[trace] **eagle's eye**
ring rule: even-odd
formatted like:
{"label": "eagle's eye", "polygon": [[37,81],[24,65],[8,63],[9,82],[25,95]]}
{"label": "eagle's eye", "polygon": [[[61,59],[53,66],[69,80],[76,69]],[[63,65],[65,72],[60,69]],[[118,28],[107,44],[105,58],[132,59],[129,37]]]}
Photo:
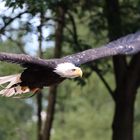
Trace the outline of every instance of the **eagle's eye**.
{"label": "eagle's eye", "polygon": [[76,69],[72,69],[73,73]]}

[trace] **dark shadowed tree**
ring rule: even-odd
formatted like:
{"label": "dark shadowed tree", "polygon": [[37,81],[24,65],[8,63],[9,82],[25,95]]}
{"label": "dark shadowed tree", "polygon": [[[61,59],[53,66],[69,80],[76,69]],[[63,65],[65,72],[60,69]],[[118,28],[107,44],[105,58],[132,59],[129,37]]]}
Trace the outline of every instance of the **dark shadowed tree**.
{"label": "dark shadowed tree", "polygon": [[[113,95],[113,99],[115,103],[115,111],[113,123],[112,127],[113,131],[113,135],[112,139],[115,140],[133,140],[133,133],[134,113],[134,106],[137,90],[140,84],[140,54],[138,54],[132,57],[130,62],[127,62],[126,57],[124,56],[117,56],[113,57],[114,70],[114,74],[116,83],[116,88]],[[123,31],[122,27],[119,2],[118,0],[106,0],[106,6],[105,8],[107,21],[108,23],[108,35],[110,40],[112,40],[116,39],[121,36]]]}

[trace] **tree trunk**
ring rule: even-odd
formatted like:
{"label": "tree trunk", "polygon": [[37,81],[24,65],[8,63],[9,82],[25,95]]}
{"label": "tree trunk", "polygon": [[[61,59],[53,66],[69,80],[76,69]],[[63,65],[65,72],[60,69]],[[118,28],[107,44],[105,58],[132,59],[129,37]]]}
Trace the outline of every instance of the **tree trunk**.
{"label": "tree trunk", "polygon": [[[115,140],[133,140],[133,125],[134,115],[134,111],[135,93],[134,93],[131,91],[124,91],[123,89],[121,92],[119,88],[119,91],[114,94],[117,94],[116,96],[119,96],[116,98],[118,98],[115,103],[115,111],[113,123],[113,134],[112,139]],[[119,92],[120,95],[118,95]],[[123,95],[124,97],[122,97]],[[124,95],[125,93],[125,96]]]}
{"label": "tree trunk", "polygon": [[[41,116],[42,108],[42,94],[43,96],[42,91],[39,91],[39,94],[38,92],[36,97],[37,99],[37,119],[38,117],[37,124],[37,140],[42,140],[42,120]],[[38,52],[38,56],[41,58],[43,58],[42,43],[43,39],[42,32],[43,21],[44,17],[43,12],[41,12],[40,20],[41,22],[40,26],[38,28],[39,36],[38,37],[39,47]]]}
{"label": "tree trunk", "polygon": [[140,84],[140,54],[136,54],[132,59],[128,67],[127,72],[125,75],[124,82],[122,82],[122,86],[118,89],[118,92],[116,89],[115,98],[115,103],[116,103],[114,119],[113,124],[113,140],[133,140],[133,130],[134,112],[134,107],[136,92]]}
{"label": "tree trunk", "polygon": [[[57,86],[52,86],[51,88],[50,86],[49,95],[48,101],[49,103],[47,109],[47,115],[46,120],[44,125],[43,136],[43,140],[50,140],[52,126],[54,118],[55,107],[57,92]],[[54,56],[55,58],[59,58],[61,55],[62,46],[63,36],[64,23],[65,19],[65,10],[61,7],[58,6],[58,8],[56,12],[57,14],[57,16],[60,20],[57,25],[56,30],[55,36],[56,35],[55,41],[55,45]]]}
{"label": "tree trunk", "polygon": [[42,93],[40,92],[41,93],[37,93],[37,119],[38,117],[37,124],[37,140],[42,140],[42,120],[41,116],[42,106]]}
{"label": "tree trunk", "polygon": [[[140,58],[135,58],[135,61],[131,61],[129,69],[124,56],[115,56],[114,58],[113,56],[114,71],[116,83],[116,89],[114,93],[115,109],[114,119],[113,122],[113,134],[112,139],[115,140],[133,140],[133,131],[134,111],[134,107],[136,91],[139,85],[139,78],[138,74],[140,70],[138,65],[140,65],[138,61]],[[106,5],[105,9],[108,23],[109,34],[108,35],[111,41],[117,38],[122,35],[121,21],[120,17],[119,6],[119,1],[117,0],[106,0]],[[134,62],[137,61],[137,62],[134,66]]]}
{"label": "tree trunk", "polygon": [[43,136],[43,140],[49,140],[50,138],[52,125],[54,117],[55,107],[57,92],[57,87],[55,86],[53,86],[49,88],[48,104],[47,111],[47,115],[46,120],[44,124]]}

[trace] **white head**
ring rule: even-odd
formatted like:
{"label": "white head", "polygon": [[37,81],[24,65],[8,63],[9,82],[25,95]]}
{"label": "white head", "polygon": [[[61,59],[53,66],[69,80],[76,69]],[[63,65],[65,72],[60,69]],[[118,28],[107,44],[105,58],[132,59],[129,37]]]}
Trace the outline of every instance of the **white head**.
{"label": "white head", "polygon": [[58,64],[54,71],[56,73],[62,77],[69,78],[82,77],[82,71],[78,66],[77,68],[74,64],[66,62],[64,63],[62,63]]}

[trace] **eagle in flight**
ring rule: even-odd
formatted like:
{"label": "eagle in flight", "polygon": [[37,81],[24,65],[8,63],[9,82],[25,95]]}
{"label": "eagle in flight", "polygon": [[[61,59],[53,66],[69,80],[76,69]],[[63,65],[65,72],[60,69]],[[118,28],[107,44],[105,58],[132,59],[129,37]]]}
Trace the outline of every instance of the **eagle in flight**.
{"label": "eagle in flight", "polygon": [[[37,91],[41,89],[45,86],[49,86],[53,85],[58,84],[67,78],[71,78],[80,77],[82,76],[82,71],[80,67],[79,66],[86,63],[102,58],[117,55],[127,55],[136,53],[140,51],[140,32],[135,32],[137,33],[127,35],[98,48],[89,49],[78,53],[66,56],[59,59],[50,59],[46,60],[38,58],[23,54],[13,54],[0,52],[0,61],[3,61],[11,63],[15,63],[20,65],[25,68],[23,72],[21,74],[17,74],[13,75],[0,77],[0,85],[4,88],[0,91],[0,95],[8,97],[15,96],[25,93],[30,92],[36,93]],[[7,83],[6,87],[3,86]]]}

